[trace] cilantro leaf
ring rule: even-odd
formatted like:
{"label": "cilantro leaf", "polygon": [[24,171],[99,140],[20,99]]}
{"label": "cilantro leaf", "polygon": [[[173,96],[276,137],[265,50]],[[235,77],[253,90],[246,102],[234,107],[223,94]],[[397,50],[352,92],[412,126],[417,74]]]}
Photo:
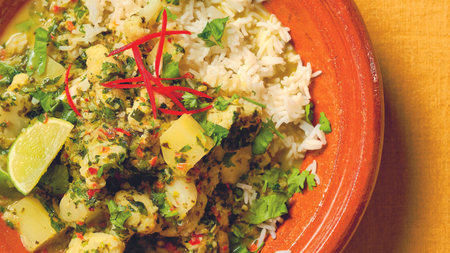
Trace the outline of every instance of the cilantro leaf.
{"label": "cilantro leaf", "polygon": [[311,123],[314,117],[314,112],[312,110],[314,107],[313,103],[311,102],[305,106],[306,121],[310,124],[313,124]]}
{"label": "cilantro leaf", "polygon": [[172,3],[174,5],[179,5],[179,0],[166,0],[167,4],[171,4]]}
{"label": "cilantro leaf", "polygon": [[46,185],[52,188],[52,193],[55,195],[63,194],[66,193],[69,188],[69,176],[68,169],[66,166],[62,165],[54,165],[56,166],[51,166],[40,179],[39,184]]}
{"label": "cilantro leaf", "polygon": [[77,18],[82,18],[88,11],[87,7],[81,3],[83,2],[81,1],[77,1],[77,3],[74,8],[74,12]]}
{"label": "cilantro leaf", "polygon": [[267,123],[263,122],[261,122],[261,125],[265,128],[270,129],[273,133],[278,135],[281,139],[285,139],[285,138],[280,132],[276,130],[274,122],[269,118],[265,118],[267,119]]}
{"label": "cilantro leaf", "polygon": [[110,222],[118,228],[125,229],[124,224],[128,218],[132,216],[131,212],[124,206],[120,205],[118,205],[112,200],[108,200],[107,203],[110,214]]}
{"label": "cilantro leaf", "polygon": [[[208,22],[201,34],[196,35],[205,42],[207,47],[211,47],[215,45],[219,45],[222,48],[224,48],[221,41],[222,38],[224,33],[226,24],[229,19],[229,17],[225,17],[227,18],[219,19],[215,19],[210,22]],[[210,39],[211,35],[214,38],[215,42]]]}
{"label": "cilantro leaf", "polygon": [[162,18],[163,12],[165,9],[167,14],[167,19],[169,20],[173,20],[173,21],[177,19],[177,15],[173,14],[167,7],[164,7],[158,15],[156,19],[156,22],[160,22]]}
{"label": "cilantro leaf", "polygon": [[166,52],[163,56],[163,65],[161,75],[162,78],[175,78],[180,77],[179,69],[178,64],[179,66],[179,62],[173,62],[172,59],[172,55]]}
{"label": "cilantro leaf", "polygon": [[273,168],[267,171],[266,171],[262,178],[263,181],[265,182],[263,188],[263,192],[265,192],[268,185],[273,185],[277,184],[279,179],[284,176],[286,176],[286,175],[284,171],[278,168]]}
{"label": "cilantro leaf", "polygon": [[261,129],[255,138],[255,139],[253,143],[252,150],[252,154],[257,155],[261,155],[265,153],[266,152],[269,145],[273,139],[273,134],[269,129],[263,128],[262,131]]}
{"label": "cilantro leaf", "polygon": [[212,138],[214,141],[216,146],[219,146],[224,138],[227,138],[229,133],[229,130],[221,126],[208,121],[203,121],[205,122],[199,124],[203,127],[204,131],[205,129],[205,134]]}
{"label": "cilantro leaf", "polygon": [[46,30],[40,27],[40,28],[36,29],[35,34],[36,34],[35,39],[34,50],[31,50],[29,56],[26,69],[27,69],[27,74],[30,76],[37,70],[38,75],[42,75],[45,71],[47,60],[47,43],[49,40],[50,33]]}
{"label": "cilantro leaf", "polygon": [[153,202],[154,204],[155,202],[159,209],[158,210],[163,216],[167,218],[176,216],[178,213],[177,211],[173,212],[170,210],[170,206],[166,199],[166,194],[164,193],[155,193],[154,191],[153,196]]}
{"label": "cilantro leaf", "polygon": [[25,32],[29,31],[30,28],[34,23],[32,19],[28,19],[28,20],[23,22],[16,25],[15,26],[16,29],[20,32]]}
{"label": "cilantro leaf", "polygon": [[227,168],[233,167],[237,166],[232,162],[232,159],[231,161],[232,157],[238,152],[227,152],[224,156],[222,162]]}
{"label": "cilantro leaf", "polygon": [[285,202],[290,198],[284,194],[274,194],[262,197],[254,202],[250,209],[249,224],[259,224],[269,219],[278,217],[284,214],[288,213],[288,211]]}
{"label": "cilantro leaf", "polygon": [[130,203],[136,207],[137,207],[139,212],[144,215],[148,215],[148,211],[144,204],[142,202],[138,201],[131,201]]}
{"label": "cilantro leaf", "polygon": [[294,168],[291,175],[289,177],[287,181],[288,189],[288,194],[292,195],[299,192],[305,188],[305,181],[307,182],[309,190],[313,190],[313,189],[316,185],[315,179],[315,175],[310,173],[309,171],[304,171],[300,173],[298,168]]}
{"label": "cilantro leaf", "polygon": [[184,146],[180,151],[181,152],[186,152],[192,149],[192,147],[188,144]]}
{"label": "cilantro leaf", "polygon": [[320,129],[321,130],[325,133],[328,134],[332,132],[331,125],[329,121],[326,117],[324,112],[321,112],[320,114],[319,123],[321,124]]}
{"label": "cilantro leaf", "polygon": [[222,111],[227,109],[228,105],[232,102],[237,99],[239,99],[239,95],[235,94],[228,100],[225,100],[223,97],[219,96],[215,102],[214,105],[215,108]]}
{"label": "cilantro leaf", "polygon": [[0,61],[0,86],[4,86],[9,85],[11,84],[14,76],[20,73],[15,67],[8,65],[3,62]]}

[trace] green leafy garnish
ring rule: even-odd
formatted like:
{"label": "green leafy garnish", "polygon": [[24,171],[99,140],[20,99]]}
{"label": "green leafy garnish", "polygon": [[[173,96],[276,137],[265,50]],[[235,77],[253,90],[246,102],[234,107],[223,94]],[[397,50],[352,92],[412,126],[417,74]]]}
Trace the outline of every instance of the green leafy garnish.
{"label": "green leafy garnish", "polygon": [[261,122],[262,127],[255,138],[254,142],[253,140],[252,153],[255,155],[260,155],[265,153],[266,152],[269,145],[273,139],[273,134],[277,134],[280,138],[284,139],[285,137],[278,131],[277,131],[273,122],[271,118],[267,118],[267,123],[263,122]]}
{"label": "green leafy garnish", "polygon": [[42,75],[45,71],[47,60],[47,43],[49,40],[50,33],[46,30],[40,27],[41,28],[36,29],[35,34],[35,39],[34,50],[31,50],[29,55],[26,70],[27,68],[27,74],[30,76],[37,70],[38,75]]}
{"label": "green leafy garnish", "polygon": [[[204,41],[205,41],[207,47],[211,47],[215,45],[219,45],[222,48],[224,48],[221,41],[222,38],[224,33],[226,24],[229,19],[229,17],[225,17],[227,18],[219,19],[215,19],[210,22],[208,22],[202,33],[198,34],[197,36]],[[211,35],[214,38],[215,42],[210,39]]]}
{"label": "green leafy garnish", "polygon": [[205,130],[205,134],[212,138],[214,140],[215,144],[215,146],[219,146],[224,138],[228,138],[227,137],[229,133],[229,130],[221,126],[205,120],[202,124],[201,122],[200,124],[203,128]]}
{"label": "green leafy garnish", "polygon": [[294,168],[291,175],[289,177],[287,181],[288,187],[287,191],[291,196],[292,194],[300,192],[300,190],[304,189],[305,185],[304,186],[305,180],[308,184],[309,191],[310,190],[312,190],[316,185],[316,183],[314,179],[315,175],[307,171],[303,171],[301,174],[298,169],[299,168]]}
{"label": "green leafy garnish", "polygon": [[174,15],[167,7],[164,7],[158,15],[156,19],[156,22],[160,22],[162,18],[163,12],[165,9],[167,14],[167,19],[170,20],[174,20],[172,21],[176,20],[177,16],[178,15]]}
{"label": "green leafy garnish", "polygon": [[214,105],[215,108],[222,111],[227,109],[228,105],[232,102],[237,99],[239,99],[239,95],[235,94],[230,98],[231,99],[225,100],[223,97],[219,96],[215,102]]}
{"label": "green leafy garnish", "polygon": [[179,62],[176,62],[172,61],[172,55],[166,52],[166,53],[163,54],[163,63],[161,75],[162,78],[176,78],[180,77],[179,69],[178,64],[179,66]]}
{"label": "green leafy garnish", "polygon": [[192,147],[188,144],[184,146],[180,151],[181,152],[186,152],[192,149]]}
{"label": "green leafy garnish", "polygon": [[172,212],[170,209],[170,206],[166,199],[166,194],[164,193],[155,193],[154,191],[153,196],[153,203],[156,203],[157,207],[158,205],[159,211],[164,217],[168,218],[173,217],[179,214],[177,211]]}
{"label": "green leafy garnish", "polygon": [[263,108],[266,108],[266,106],[260,103],[248,98],[244,96],[242,96],[242,100],[243,99],[247,101]]}
{"label": "green leafy garnish", "polygon": [[143,113],[139,108],[136,108],[130,115],[130,117],[134,119],[139,122],[142,120],[145,115],[144,111]]}
{"label": "green leafy garnish", "polygon": [[32,19],[28,19],[28,20],[23,22],[16,25],[15,26],[16,29],[20,32],[25,32],[29,31],[30,28],[34,23]]}
{"label": "green leafy garnish", "polygon": [[332,132],[331,125],[324,112],[321,112],[320,114],[319,123],[321,124],[320,129],[321,130],[325,133],[328,134]]}
{"label": "green leafy garnish", "polygon": [[125,229],[124,224],[128,218],[132,216],[131,212],[124,206],[120,205],[118,205],[112,200],[108,200],[107,203],[110,214],[110,222],[118,228]]}
{"label": "green leafy garnish", "polygon": [[290,198],[284,194],[274,194],[262,197],[254,202],[250,209],[249,224],[259,224],[269,219],[278,217],[288,212],[285,202]]}
{"label": "green leafy garnish", "polygon": [[11,84],[13,80],[14,76],[20,73],[17,69],[12,66],[5,64],[5,63],[0,61],[0,86],[6,86]]}
{"label": "green leafy garnish", "polygon": [[264,180],[263,192],[266,192],[267,186],[271,187],[277,184],[279,179],[286,176],[286,173],[282,170],[278,168],[273,168],[267,171],[266,171],[262,178],[263,182]]}
{"label": "green leafy garnish", "polygon": [[312,122],[314,117],[314,113],[312,109],[314,108],[314,106],[312,102],[311,102],[305,106],[306,121],[310,124],[313,124],[310,122]]}
{"label": "green leafy garnish", "polygon": [[142,214],[147,216],[148,215],[148,211],[143,203],[139,201],[130,201],[131,204],[138,208],[138,211]]}
{"label": "green leafy garnish", "polygon": [[68,169],[66,166],[62,165],[54,165],[56,166],[51,166],[40,179],[39,184],[45,185],[49,186],[52,190],[52,194],[58,195],[66,193],[69,188],[69,176]]}
{"label": "green leafy garnish", "polygon": [[174,5],[179,5],[179,0],[166,0],[167,4],[171,4],[172,3]]}
{"label": "green leafy garnish", "polygon": [[102,72],[104,76],[104,78],[100,81],[101,83],[111,81],[116,79],[121,74],[121,70],[117,64],[108,62],[103,62],[102,67]]}
{"label": "green leafy garnish", "polygon": [[75,6],[74,9],[75,14],[77,18],[82,18],[88,11],[87,7],[81,3],[83,2],[79,0]]}
{"label": "green leafy garnish", "polygon": [[236,165],[231,161],[232,157],[238,152],[227,152],[224,156],[222,162],[227,168],[231,167],[235,167]]}

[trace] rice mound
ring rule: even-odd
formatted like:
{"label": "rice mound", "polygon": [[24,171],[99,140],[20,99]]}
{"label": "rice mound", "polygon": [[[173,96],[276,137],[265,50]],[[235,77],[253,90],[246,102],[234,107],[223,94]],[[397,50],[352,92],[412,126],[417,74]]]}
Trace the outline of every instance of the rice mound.
{"label": "rice mound", "polygon": [[[276,16],[267,12],[259,1],[245,0],[221,0],[199,1],[181,1],[178,6],[171,5],[167,6],[171,12],[177,16],[176,21],[168,21],[167,30],[189,30],[193,35],[181,35],[187,55],[180,63],[181,71],[193,73],[196,77],[214,87],[221,86],[221,89],[229,94],[243,95],[267,106],[263,111],[264,117],[273,117],[276,127],[287,137],[283,139],[276,136],[269,150],[272,156],[280,152],[286,155],[286,159],[291,165],[293,160],[303,158],[306,151],[319,149],[326,144],[325,134],[319,129],[320,125],[313,126],[305,121],[305,106],[310,103],[311,96],[308,89],[311,79],[321,74],[321,70],[314,73],[310,64],[303,65],[300,57],[289,42],[291,38],[288,28],[283,26]],[[89,11],[89,24],[85,29],[84,34],[76,30],[72,33],[77,36],[71,39],[70,45],[58,49],[69,51],[76,57],[79,53],[79,49],[75,45],[95,42],[97,35],[109,28],[114,29],[119,33],[123,33],[123,25],[127,17],[141,10],[146,2],[142,0],[86,0],[85,3]],[[205,46],[205,42],[198,38],[197,34],[201,33],[208,21],[212,19],[230,17],[222,41],[224,48],[217,46],[209,48]],[[295,135],[290,134],[281,126],[291,124]],[[295,66],[293,72],[287,70],[289,66]],[[241,99],[240,103],[249,103]],[[120,42],[117,47],[123,46]],[[69,0],[59,0],[63,2]]]}

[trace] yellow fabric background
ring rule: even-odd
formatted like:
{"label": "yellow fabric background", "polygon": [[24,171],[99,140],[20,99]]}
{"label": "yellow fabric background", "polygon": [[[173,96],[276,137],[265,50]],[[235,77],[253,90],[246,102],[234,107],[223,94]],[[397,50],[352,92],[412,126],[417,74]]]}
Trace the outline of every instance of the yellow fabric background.
{"label": "yellow fabric background", "polygon": [[355,234],[345,250],[344,253],[363,252],[425,252],[450,252],[450,175],[450,79],[450,0],[355,0],[371,36],[381,69],[384,85],[386,118],[385,137],[380,173],[373,195],[366,212]]}

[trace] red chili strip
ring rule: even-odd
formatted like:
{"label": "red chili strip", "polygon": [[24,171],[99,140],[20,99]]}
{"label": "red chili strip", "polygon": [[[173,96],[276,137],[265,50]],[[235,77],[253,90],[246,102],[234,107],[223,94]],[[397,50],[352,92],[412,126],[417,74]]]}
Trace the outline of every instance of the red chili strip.
{"label": "red chili strip", "polygon": [[125,134],[127,136],[131,136],[131,134],[127,131],[123,129],[119,128],[114,128],[115,131]]}
{"label": "red chili strip", "polygon": [[159,70],[161,62],[162,55],[165,42],[166,31],[167,23],[167,13],[165,9],[163,10],[162,21],[162,26],[160,34],[160,39],[156,56],[155,65],[155,77],[159,78]]}
{"label": "red chili strip", "polygon": [[183,111],[187,111],[187,110],[181,102],[170,92],[166,92],[166,90],[168,87],[163,86],[158,78],[156,78],[150,74],[149,75],[150,79],[156,84],[158,85],[160,89],[159,93],[160,93],[167,96]]}
{"label": "red chili strip", "polygon": [[70,94],[69,89],[68,82],[69,74],[72,64],[70,64],[66,72],[65,76],[65,80],[66,88],[65,86],[66,95],[68,103],[75,113],[80,117],[83,117],[77,109],[74,103]]}
{"label": "red chili strip", "polygon": [[152,76],[151,75],[146,69],[143,63],[142,57],[139,49],[137,46],[133,46],[135,47],[132,47],[133,54],[135,58],[138,67],[143,77],[146,88],[149,95],[150,100],[152,108],[154,118],[156,119],[157,117],[157,113],[156,104],[153,92],[152,86],[148,77],[148,76]]}
{"label": "red chili strip", "polygon": [[204,108],[195,110],[187,111],[179,111],[171,110],[160,108],[158,109],[162,112],[167,114],[178,115],[189,114],[193,114],[203,112],[208,110],[212,108],[213,106],[214,105],[210,105]]}
{"label": "red chili strip", "polygon": [[139,77],[130,78],[124,79],[120,79],[112,81],[106,83],[102,83],[102,85],[108,85],[115,84],[126,83],[141,82],[143,81],[143,77],[141,76]]}
{"label": "red chili strip", "polygon": [[[119,53],[129,49],[135,46],[139,46],[139,45],[144,43],[150,40],[161,36],[161,33],[159,32],[155,33],[154,33],[146,35],[145,36],[122,47],[112,51],[111,52],[108,56],[108,57]],[[192,33],[188,31],[166,31],[166,35],[178,35],[185,34],[189,35]]]}

